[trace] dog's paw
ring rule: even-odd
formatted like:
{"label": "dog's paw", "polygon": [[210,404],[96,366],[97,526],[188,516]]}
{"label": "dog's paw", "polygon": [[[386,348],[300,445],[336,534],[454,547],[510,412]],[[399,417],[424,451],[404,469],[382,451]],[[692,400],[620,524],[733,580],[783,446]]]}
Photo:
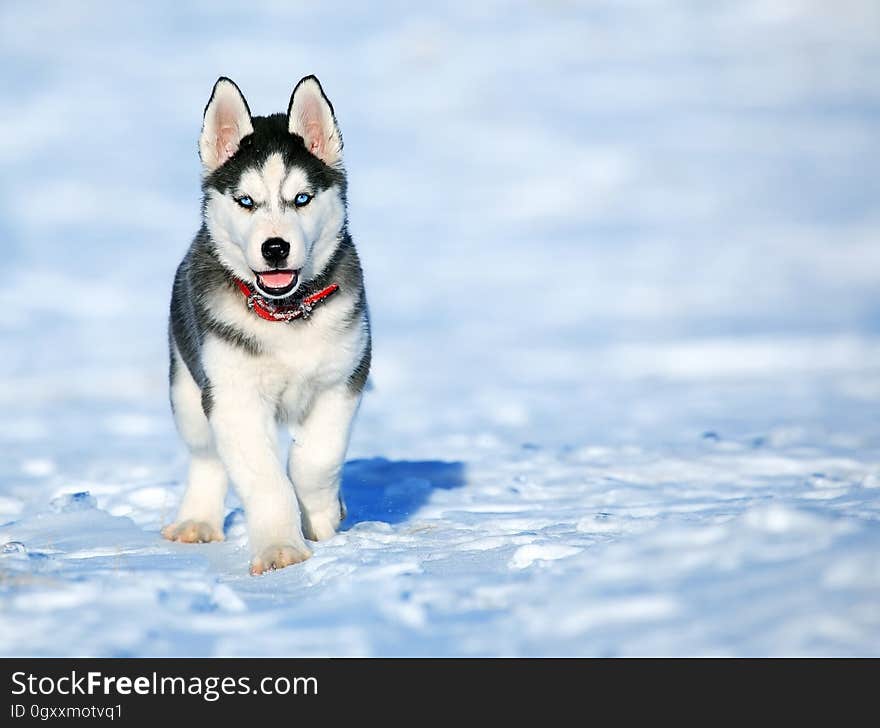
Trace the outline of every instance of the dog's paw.
{"label": "dog's paw", "polygon": [[308,540],[315,541],[323,541],[331,538],[336,534],[342,519],[344,517],[338,510],[313,513],[303,513],[302,523],[303,533]]}
{"label": "dog's paw", "polygon": [[224,540],[223,531],[206,522],[194,520],[185,520],[164,526],[161,532],[162,536],[168,540],[186,543],[205,543]]}
{"label": "dog's paw", "polygon": [[257,575],[286,567],[306,560],[311,557],[312,553],[304,544],[299,546],[291,544],[280,544],[270,546],[263,549],[252,560],[250,566],[250,574]]}

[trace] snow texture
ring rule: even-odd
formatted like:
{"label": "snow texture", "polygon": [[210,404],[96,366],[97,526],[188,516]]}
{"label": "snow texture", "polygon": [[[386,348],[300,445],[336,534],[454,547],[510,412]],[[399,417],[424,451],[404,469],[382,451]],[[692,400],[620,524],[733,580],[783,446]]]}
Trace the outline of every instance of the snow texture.
{"label": "snow texture", "polygon": [[[0,261],[0,654],[17,655],[862,655],[880,653],[880,197],[880,7],[874,0],[701,2],[357,3],[212,3],[3,2],[1,10]],[[365,396],[343,480],[350,511],[344,530],[304,564],[260,577],[248,577],[243,512],[230,494],[225,543],[173,545],[158,536],[179,501],[186,460],[167,406],[165,319],[172,273],[199,223],[197,140],[203,106],[218,74],[236,79],[257,114],[283,110],[296,80],[316,72],[333,101],[345,136],[352,228],[363,257],[374,324],[373,388]]]}

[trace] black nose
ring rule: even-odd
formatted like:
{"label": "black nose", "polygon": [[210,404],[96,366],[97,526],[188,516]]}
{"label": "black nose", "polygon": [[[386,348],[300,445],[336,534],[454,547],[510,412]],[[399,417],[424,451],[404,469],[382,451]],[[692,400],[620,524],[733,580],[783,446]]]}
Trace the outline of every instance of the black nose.
{"label": "black nose", "polygon": [[288,255],[290,251],[290,244],[281,238],[276,237],[268,239],[262,244],[261,251],[263,256],[267,262],[273,265],[279,265]]}

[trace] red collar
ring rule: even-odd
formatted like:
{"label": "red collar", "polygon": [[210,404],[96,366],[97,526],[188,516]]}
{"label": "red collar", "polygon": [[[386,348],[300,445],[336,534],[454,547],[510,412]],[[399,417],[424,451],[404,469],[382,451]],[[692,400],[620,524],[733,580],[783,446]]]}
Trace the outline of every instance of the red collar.
{"label": "red collar", "polygon": [[256,292],[252,291],[247,284],[240,280],[236,279],[237,287],[246,298],[248,307],[263,319],[269,321],[289,323],[294,320],[301,318],[306,319],[310,316],[314,308],[339,290],[339,284],[333,283],[319,291],[305,298],[296,306],[276,307]]}

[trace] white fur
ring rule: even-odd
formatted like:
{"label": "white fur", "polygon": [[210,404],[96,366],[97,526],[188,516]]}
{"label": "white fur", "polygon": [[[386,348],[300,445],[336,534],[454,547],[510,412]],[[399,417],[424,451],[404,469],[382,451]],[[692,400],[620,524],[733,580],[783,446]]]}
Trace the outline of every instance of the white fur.
{"label": "white fur", "polygon": [[213,450],[213,438],[207,420],[202,412],[201,391],[185,364],[175,344],[172,353],[175,374],[171,388],[171,401],[175,416],[175,421],[181,437],[193,453],[205,453]]}
{"label": "white fur", "polygon": [[288,473],[295,486],[302,512],[304,532],[315,541],[333,537],[343,517],[343,508],[339,495],[341,470],[348,444],[352,420],[357,408],[359,398],[353,396],[344,384],[320,392],[298,427],[292,429],[294,440],[289,452]]}
{"label": "white fur", "polygon": [[[227,475],[216,451],[213,434],[202,409],[200,390],[174,346],[172,354],[174,358],[175,376],[171,391],[171,398],[178,430],[190,450],[191,457],[185,494],[179,510],[177,520],[163,531],[167,537],[177,540],[223,540],[224,502],[228,484]],[[188,526],[194,524],[202,524],[204,528],[190,533],[191,538],[187,536]]]}
{"label": "white fur", "polygon": [[250,546],[254,556],[273,546],[290,546],[299,551],[309,553],[301,529],[300,511],[295,492],[281,467],[275,445],[277,440],[274,405],[278,400],[283,383],[283,376],[246,352],[228,345],[210,336],[205,342],[202,356],[211,382],[214,401],[210,420],[220,457],[235,485],[246,512]]}

